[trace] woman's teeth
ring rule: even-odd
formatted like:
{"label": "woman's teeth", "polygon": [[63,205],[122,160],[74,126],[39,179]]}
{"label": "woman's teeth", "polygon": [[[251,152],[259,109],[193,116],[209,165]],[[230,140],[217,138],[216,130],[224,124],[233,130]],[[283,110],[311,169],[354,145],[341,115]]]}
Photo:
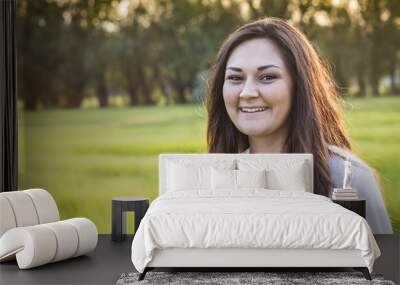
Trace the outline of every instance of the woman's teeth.
{"label": "woman's teeth", "polygon": [[243,107],[238,109],[243,112],[250,113],[265,111],[265,110],[269,108],[265,107],[261,107],[251,108],[245,108]]}

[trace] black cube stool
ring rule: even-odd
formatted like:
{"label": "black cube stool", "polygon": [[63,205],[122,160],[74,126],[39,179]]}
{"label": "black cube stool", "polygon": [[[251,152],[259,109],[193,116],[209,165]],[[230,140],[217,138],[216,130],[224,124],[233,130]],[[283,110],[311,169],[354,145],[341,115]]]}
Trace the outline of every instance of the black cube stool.
{"label": "black cube stool", "polygon": [[126,239],[126,212],[131,211],[135,211],[135,232],[136,232],[142,219],[144,216],[149,206],[149,199],[141,197],[113,197],[112,200],[112,241],[122,241]]}

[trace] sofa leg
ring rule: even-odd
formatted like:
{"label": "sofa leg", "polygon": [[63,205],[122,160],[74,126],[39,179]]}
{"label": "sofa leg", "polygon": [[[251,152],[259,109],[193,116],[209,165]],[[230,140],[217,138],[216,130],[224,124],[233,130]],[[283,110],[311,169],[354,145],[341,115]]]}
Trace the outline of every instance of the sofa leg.
{"label": "sofa leg", "polygon": [[144,279],[146,274],[148,270],[148,268],[146,267],[143,272],[139,274],[138,281],[140,281]]}
{"label": "sofa leg", "polygon": [[367,267],[357,267],[353,269],[356,269],[354,270],[360,271],[362,272],[366,280],[372,280],[371,276]]}

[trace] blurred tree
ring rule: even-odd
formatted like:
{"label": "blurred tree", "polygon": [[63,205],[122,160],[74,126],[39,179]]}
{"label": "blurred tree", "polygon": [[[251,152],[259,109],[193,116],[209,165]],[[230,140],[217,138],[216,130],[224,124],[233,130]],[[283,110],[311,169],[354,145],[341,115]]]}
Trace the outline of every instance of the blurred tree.
{"label": "blurred tree", "polygon": [[[159,52],[154,57],[153,65],[155,70],[155,75],[163,74],[163,81],[159,83],[161,90],[167,90],[166,85],[172,89],[175,95],[175,102],[184,104],[187,100],[186,95],[194,82],[197,71],[202,68],[202,63],[207,55],[203,54],[208,50],[203,43],[208,43],[206,31],[202,29],[202,19],[209,11],[207,6],[203,5],[201,1],[190,1],[182,0],[174,1],[158,0],[153,3],[158,6],[157,17],[152,17],[150,28],[155,40],[163,44],[155,49]],[[166,94],[167,98],[171,99],[171,94]],[[156,78],[155,82],[159,81]]]}
{"label": "blurred tree", "polygon": [[400,95],[400,87],[396,77],[396,73],[399,69],[400,45],[400,0],[387,0],[386,10],[384,15],[388,17],[385,24],[384,29],[384,34],[387,35],[385,40],[388,44],[388,55],[389,65],[388,65],[390,81],[390,93],[393,95]]}
{"label": "blurred tree", "polygon": [[104,107],[108,105],[108,90],[106,78],[107,67],[113,59],[113,50],[110,46],[110,37],[104,27],[105,23],[112,19],[113,11],[112,6],[118,4],[118,1],[108,0],[97,1],[91,0],[81,0],[79,1],[69,1],[62,5],[64,9],[63,15],[66,20],[64,33],[60,36],[65,40],[60,52],[64,55],[64,60],[62,68],[62,77],[65,83],[68,87],[64,97],[65,106],[71,108],[79,107],[85,95],[84,91],[88,84],[92,83],[94,84],[100,107]]}
{"label": "blurred tree", "polygon": [[347,95],[355,69],[355,62],[357,58],[355,53],[353,52],[358,48],[354,46],[354,36],[351,29],[351,17],[344,5],[338,5],[334,6],[327,2],[321,2],[315,6],[315,13],[313,14],[314,24],[314,44],[318,49],[324,59],[325,63],[332,72],[337,86],[341,95]]}
{"label": "blurred tree", "polygon": [[365,97],[367,94],[367,69],[368,63],[367,65],[368,51],[368,42],[366,38],[366,34],[364,29],[362,29],[358,23],[352,25],[354,37],[353,54],[353,58],[355,62],[355,69],[354,76],[356,77],[356,81],[358,85],[358,91],[356,95],[359,97]]}
{"label": "blurred tree", "polygon": [[147,10],[139,0],[138,5],[132,9],[131,13],[125,23],[121,24],[120,30],[118,50],[119,56],[118,56],[121,66],[121,70],[125,79],[125,83],[130,99],[130,105],[146,104],[148,105],[154,103],[151,94],[152,89],[150,81],[146,71],[149,66],[150,57],[154,56],[151,52],[152,48],[151,31],[143,25],[142,20],[148,18]]}
{"label": "blurred tree", "polygon": [[208,68],[212,58],[217,53],[216,49],[222,40],[240,21],[238,10],[240,5],[232,3],[227,6],[222,5],[221,1],[212,2],[179,0],[179,1],[156,0],[152,1],[138,1],[138,5],[133,9],[128,22],[121,26],[121,40],[123,41],[121,53],[121,61],[126,79],[128,91],[133,105],[138,104],[141,95],[145,104],[154,104],[150,96],[157,87],[166,99],[167,105],[174,102],[183,103],[188,101],[196,79],[196,74],[201,70]]}
{"label": "blurred tree", "polygon": [[268,0],[262,1],[246,0],[251,12],[251,18],[254,19],[261,18],[266,16],[273,17],[277,17],[286,19],[290,19],[292,14],[291,13],[294,6],[293,4],[292,7],[289,5],[291,1],[287,0]]}
{"label": "blurred tree", "polygon": [[17,2],[17,37],[18,87],[18,96],[23,99],[25,110],[33,110],[37,108],[41,105],[45,107],[52,107],[57,105],[56,91],[59,80],[52,80],[62,58],[59,53],[60,39],[59,35],[63,29],[63,23],[62,12],[56,3],[50,2],[21,0]]}
{"label": "blurred tree", "polygon": [[365,23],[365,27],[368,39],[370,44],[369,69],[370,75],[369,79],[371,86],[372,96],[379,96],[379,81],[382,76],[384,61],[384,49],[382,49],[383,32],[383,28],[380,16],[382,13],[382,7],[381,3],[384,3],[384,1],[376,0],[360,0],[359,2],[360,4],[362,16]]}
{"label": "blurred tree", "polygon": [[385,0],[359,0],[361,19],[359,22],[365,33],[368,42],[369,50],[368,58],[369,80],[371,86],[372,96],[379,96],[380,92],[379,87],[379,82],[385,74],[390,76],[392,85],[392,91],[396,92],[396,88],[395,77],[397,57],[400,49],[400,5],[399,1]]}
{"label": "blurred tree", "polygon": [[[370,86],[374,96],[379,95],[379,83],[384,78],[389,78],[391,94],[399,93],[398,77],[400,50],[400,0],[368,0],[346,1],[304,0],[300,1],[254,0],[102,0],[39,0],[35,1],[19,0],[17,9],[19,97],[23,99],[25,108],[31,110],[41,106],[45,108],[60,107],[75,108],[80,106],[84,98],[93,94],[97,97],[100,107],[108,107],[110,91],[125,89],[129,96],[131,105],[145,104],[152,105],[164,95],[166,104],[183,103],[193,100],[192,90],[203,90],[204,80],[199,80],[199,73],[207,74],[223,41],[228,34],[247,21],[268,16],[280,17],[288,20],[305,32],[321,55],[331,62],[336,82],[345,96],[355,82],[358,86],[358,96],[365,96]],[[196,92],[196,100],[200,99]]]}
{"label": "blurred tree", "polygon": [[106,106],[108,93],[105,75],[108,62],[112,59],[110,49],[106,50],[107,37],[102,25],[109,17],[112,3],[119,3],[115,0],[101,1],[88,0],[70,1],[40,0],[39,1],[19,0],[17,11],[18,60],[19,68],[19,95],[24,101],[25,110],[33,110],[40,106],[47,107],[63,106],[72,108],[79,107],[85,95],[84,91],[88,84],[96,82],[98,98],[101,106]]}

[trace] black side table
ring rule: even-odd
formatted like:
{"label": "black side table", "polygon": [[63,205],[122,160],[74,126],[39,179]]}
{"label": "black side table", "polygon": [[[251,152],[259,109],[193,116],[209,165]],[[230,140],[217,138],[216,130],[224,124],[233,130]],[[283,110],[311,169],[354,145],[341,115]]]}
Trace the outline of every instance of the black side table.
{"label": "black side table", "polygon": [[149,206],[149,199],[141,197],[113,197],[112,200],[112,241],[122,241],[126,239],[126,211],[135,211],[135,232],[136,232],[142,219],[144,216]]}
{"label": "black side table", "polygon": [[333,202],[338,204],[347,209],[352,211],[356,213],[364,218],[366,217],[366,200],[356,199],[358,200],[334,200],[332,199]]}

